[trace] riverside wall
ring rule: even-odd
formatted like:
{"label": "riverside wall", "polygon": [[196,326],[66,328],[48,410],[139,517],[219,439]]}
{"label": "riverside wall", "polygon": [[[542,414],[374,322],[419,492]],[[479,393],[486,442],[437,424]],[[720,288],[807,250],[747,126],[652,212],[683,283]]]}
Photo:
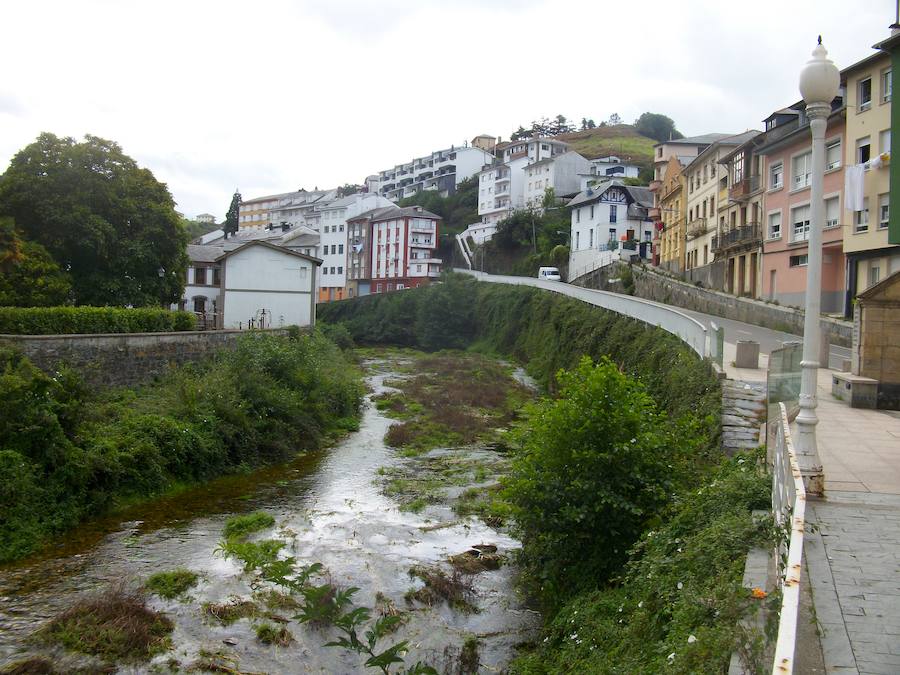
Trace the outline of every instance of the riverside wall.
{"label": "riverside wall", "polygon": [[[114,334],[58,335],[0,335],[0,346],[11,346],[20,350],[41,370],[52,375],[64,364],[76,370],[90,387],[127,386],[142,383],[164,374],[172,367],[201,360],[222,349],[233,349],[240,337],[249,333],[241,330],[223,330]],[[257,332],[285,334],[285,328]]]}
{"label": "riverside wall", "polygon": [[[570,283],[588,288],[622,292],[621,277],[629,266],[634,280],[634,295],[646,299],[797,335],[803,335],[804,311],[700,287],[639,266],[616,262],[571,281]],[[850,347],[852,343],[853,323],[824,316],[821,320],[822,329],[830,344]]]}

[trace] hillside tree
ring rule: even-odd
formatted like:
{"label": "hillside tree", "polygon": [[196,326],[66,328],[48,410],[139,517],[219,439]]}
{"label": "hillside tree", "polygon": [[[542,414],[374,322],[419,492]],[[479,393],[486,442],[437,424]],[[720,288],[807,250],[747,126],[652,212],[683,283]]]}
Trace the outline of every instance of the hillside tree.
{"label": "hillside tree", "polygon": [[147,306],[172,303],[180,299],[187,262],[187,238],[166,185],[158,181],[148,169],[142,168],[114,142],[89,135],[82,142],[43,132],[36,141],[17,153],[0,179],[0,216],[12,216],[23,239],[42,245],[60,268],[70,274],[75,304]]}
{"label": "hillside tree", "polygon": [[671,139],[679,139],[684,137],[676,128],[675,122],[667,116],[662,114],[648,112],[644,112],[634,123],[635,130],[642,135],[653,139],[658,142],[662,143]]}
{"label": "hillside tree", "polygon": [[34,307],[64,305],[70,300],[71,284],[68,276],[56,263],[44,247],[35,242],[22,240],[15,230],[13,218],[3,217],[0,221],[0,299],[0,306]]}
{"label": "hillside tree", "polygon": [[229,208],[227,212],[225,221],[222,228],[226,235],[235,234],[237,233],[239,226],[239,210],[241,202],[241,194],[237,189],[232,198]]}

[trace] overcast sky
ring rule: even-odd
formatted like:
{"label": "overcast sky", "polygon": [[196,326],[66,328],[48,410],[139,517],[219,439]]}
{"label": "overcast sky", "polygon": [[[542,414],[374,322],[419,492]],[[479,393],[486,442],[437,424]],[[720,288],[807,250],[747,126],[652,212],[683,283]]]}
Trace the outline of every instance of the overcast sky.
{"label": "overcast sky", "polygon": [[871,45],[887,36],[895,13],[893,0],[759,0],[749,3],[690,0],[442,0],[164,1],[4,2],[0,32],[0,170],[42,131],[78,138],[88,133],[111,139],[168,185],[181,211],[190,217],[208,211],[223,219],[235,187],[247,198],[291,190],[362,182],[366,175],[485,133],[506,137],[520,124],[562,113],[573,121],[587,116],[599,122],[617,112],[629,123],[645,110],[668,114],[685,135],[758,129],[769,112],[798,100],[797,77],[820,32],[832,58],[842,68],[871,54]]}

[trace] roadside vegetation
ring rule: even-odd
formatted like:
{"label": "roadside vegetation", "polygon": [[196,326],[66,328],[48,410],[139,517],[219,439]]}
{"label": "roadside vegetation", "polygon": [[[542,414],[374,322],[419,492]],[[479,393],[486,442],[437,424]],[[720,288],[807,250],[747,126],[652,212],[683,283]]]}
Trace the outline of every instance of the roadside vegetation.
{"label": "roadside vegetation", "polygon": [[302,451],[323,447],[335,437],[357,428],[362,389],[359,372],[345,354],[320,332],[282,337],[252,334],[243,337],[234,351],[224,351],[204,364],[179,367],[155,384],[91,393],[73,372],[64,368],[50,377],[39,370],[22,354],[9,348],[0,348],[0,457],[0,562],[16,559],[39,549],[53,537],[85,519],[178,487],[288,459]]}
{"label": "roadside vegetation", "polygon": [[[751,546],[771,544],[771,526],[754,521],[751,512],[768,504],[769,487],[755,453],[727,460],[718,449],[721,391],[712,369],[672,335],[625,317],[535,289],[484,284],[447,274],[441,285],[323,306],[321,319],[344,325],[356,341],[363,344],[391,344],[431,349],[464,347],[517,360],[544,386],[550,397],[524,407],[524,416],[506,440],[512,465],[495,490],[463,494],[457,509],[504,521],[524,544],[518,558],[525,590],[539,602],[545,617],[544,634],[512,664],[511,672],[532,674],[566,672],[719,672],[726,668],[732,651],[740,651],[752,673],[764,635],[748,635],[740,620],[758,609],[759,601],[740,586],[745,554]],[[445,329],[439,334],[430,330],[430,317],[439,317]],[[393,318],[406,315],[416,320],[397,323]]]}

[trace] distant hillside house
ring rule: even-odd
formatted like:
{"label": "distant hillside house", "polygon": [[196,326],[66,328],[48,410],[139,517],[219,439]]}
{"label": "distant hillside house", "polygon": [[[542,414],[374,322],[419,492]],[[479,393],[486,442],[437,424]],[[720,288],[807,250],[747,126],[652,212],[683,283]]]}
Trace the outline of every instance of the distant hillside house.
{"label": "distant hillside house", "polygon": [[570,276],[620,257],[638,256],[649,261],[652,257],[653,223],[648,214],[649,208],[653,206],[653,196],[647,187],[625,186],[619,179],[603,182],[578,194],[569,204],[571,208],[571,248],[569,265]]}
{"label": "distant hillside house", "polygon": [[393,201],[397,201],[414,195],[422,191],[437,191],[443,196],[453,194],[460,182],[474,175],[486,164],[493,160],[493,154],[479,147],[451,147],[447,149],[435,151],[429,154],[381,171],[377,175],[377,180],[372,175],[365,180],[367,188]]}
{"label": "distant hillside house", "polygon": [[203,213],[196,216],[195,221],[200,223],[209,224],[215,224],[216,220],[214,214]]}
{"label": "distant hillside house", "polygon": [[556,197],[570,197],[579,193],[581,189],[581,183],[580,174],[590,173],[591,163],[576,152],[568,151],[529,164],[524,169],[524,203],[526,208],[540,209],[548,189],[552,189]]}
{"label": "distant hillside house", "polygon": [[634,178],[638,177],[640,169],[637,165],[625,163],[618,156],[608,156],[590,160],[593,167],[593,172],[597,177],[618,178],[623,178],[627,177]]}

